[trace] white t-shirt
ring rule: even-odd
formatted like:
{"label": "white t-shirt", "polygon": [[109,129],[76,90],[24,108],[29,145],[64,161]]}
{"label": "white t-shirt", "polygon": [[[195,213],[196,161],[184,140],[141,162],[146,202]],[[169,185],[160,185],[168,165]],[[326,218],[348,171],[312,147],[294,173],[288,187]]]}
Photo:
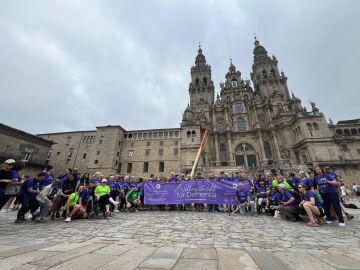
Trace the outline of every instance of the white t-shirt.
{"label": "white t-shirt", "polygon": [[346,187],[344,186],[340,186],[341,194],[341,196],[346,196],[347,195],[346,191]]}

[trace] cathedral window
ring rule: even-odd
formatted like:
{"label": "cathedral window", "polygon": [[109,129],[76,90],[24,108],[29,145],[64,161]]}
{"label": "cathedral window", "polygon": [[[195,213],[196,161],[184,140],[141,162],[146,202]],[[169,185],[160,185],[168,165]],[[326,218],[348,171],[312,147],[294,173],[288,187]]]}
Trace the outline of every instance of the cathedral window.
{"label": "cathedral window", "polygon": [[270,145],[268,142],[264,142],[264,147],[265,157],[268,159],[272,159],[272,155]]}
{"label": "cathedral window", "polygon": [[199,84],[199,78],[196,78],[195,83],[196,86],[200,85]]}
{"label": "cathedral window", "polygon": [[267,74],[266,70],[263,70],[262,72],[264,80],[265,79],[267,79]]}
{"label": "cathedral window", "polygon": [[237,127],[238,131],[243,132],[247,131],[246,130],[246,123],[244,119],[240,118],[239,120],[238,118]]}
{"label": "cathedral window", "polygon": [[311,123],[307,123],[306,125],[307,125],[308,130],[313,130],[313,127]]}
{"label": "cathedral window", "polygon": [[226,148],[225,144],[220,144],[220,159],[221,161],[225,161],[227,160],[226,153]]}
{"label": "cathedral window", "polygon": [[223,123],[218,123],[218,128],[217,126],[218,132],[223,133],[224,131],[224,127]]}
{"label": "cathedral window", "polygon": [[351,129],[351,134],[353,135],[357,135],[357,130],[355,129]]}
{"label": "cathedral window", "polygon": [[262,129],[266,129],[267,125],[266,127],[266,122],[265,121],[261,119],[260,122],[260,128]]}
{"label": "cathedral window", "polygon": [[276,76],[274,69],[271,69],[271,77],[273,78],[277,77]]}
{"label": "cathedral window", "polygon": [[235,103],[234,106],[235,113],[240,113],[244,112],[244,107],[242,103]]}
{"label": "cathedral window", "polygon": [[301,130],[299,125],[297,128],[298,133],[301,134]]}
{"label": "cathedral window", "polygon": [[207,85],[207,78],[205,76],[203,79],[203,84],[206,85]]}
{"label": "cathedral window", "polygon": [[129,139],[132,138],[132,134],[129,134],[128,137]]}
{"label": "cathedral window", "polygon": [[319,125],[318,124],[314,122],[313,125],[313,129],[315,130],[319,130]]}
{"label": "cathedral window", "polygon": [[345,135],[350,135],[350,131],[347,129],[345,129],[344,132]]}
{"label": "cathedral window", "polygon": [[191,136],[191,131],[187,131],[187,137],[190,138]]}
{"label": "cathedral window", "polygon": [[337,135],[342,135],[343,133],[344,132],[340,129],[337,129],[336,132]]}
{"label": "cathedral window", "polygon": [[238,83],[236,79],[233,79],[231,82],[231,86],[233,87],[237,87],[238,85]]}
{"label": "cathedral window", "polygon": [[196,137],[196,133],[193,129],[192,133],[192,137]]}

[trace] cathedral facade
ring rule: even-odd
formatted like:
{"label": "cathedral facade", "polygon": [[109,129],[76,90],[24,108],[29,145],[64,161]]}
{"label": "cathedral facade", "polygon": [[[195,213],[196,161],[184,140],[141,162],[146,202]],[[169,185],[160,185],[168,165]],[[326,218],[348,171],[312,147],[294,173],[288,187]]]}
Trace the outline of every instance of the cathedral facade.
{"label": "cathedral facade", "polygon": [[215,97],[215,89],[211,74],[211,69],[200,47],[195,60],[195,65],[191,67],[191,78],[189,89],[190,102],[184,111],[180,128],[128,131],[119,126],[110,126],[98,127],[97,130],[42,134],[38,136],[56,143],[51,150],[48,161],[57,168],[80,167],[82,172],[104,171],[103,173],[122,173],[148,177],[152,173],[157,175],[168,174],[172,171],[185,173],[190,172],[201,141],[201,136],[206,127],[208,135],[198,168],[202,172],[225,170],[232,171],[242,168],[252,171],[273,167],[289,169],[298,169],[309,161],[319,164],[332,166],[348,181],[360,180],[360,119],[339,122],[335,125],[326,121],[325,117],[313,102],[311,112],[302,106],[301,100],[289,92],[286,75],[278,70],[278,62],[275,56],[270,57],[260,42],[255,39],[251,80],[244,80],[235,66],[231,62],[224,83],[220,84],[220,94]]}

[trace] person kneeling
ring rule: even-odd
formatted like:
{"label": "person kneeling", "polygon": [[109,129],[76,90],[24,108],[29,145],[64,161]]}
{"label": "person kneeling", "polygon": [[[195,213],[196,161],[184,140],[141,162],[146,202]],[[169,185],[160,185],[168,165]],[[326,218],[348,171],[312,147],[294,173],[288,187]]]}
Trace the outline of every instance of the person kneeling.
{"label": "person kneeling", "polygon": [[70,195],[66,203],[66,210],[67,218],[63,221],[68,222],[70,222],[72,219],[77,218],[86,218],[87,216],[85,209],[78,203],[79,201],[80,195],[84,189],[84,186],[79,186],[78,190]]}
{"label": "person kneeling", "polygon": [[244,189],[244,185],[243,184],[239,184],[239,190],[237,190],[236,194],[236,198],[238,203],[239,211],[240,215],[245,215],[245,208],[246,206],[251,208],[251,211],[252,215],[256,215],[255,210],[255,205],[254,201],[251,201],[251,196],[250,192]]}
{"label": "person kneeling", "polygon": [[285,185],[280,183],[277,187],[278,190],[281,194],[281,200],[280,205],[278,208],[278,210],[283,217],[291,221],[296,221],[299,211],[298,207],[295,202],[295,198],[292,196],[290,192],[285,189]]}
{"label": "person kneeling", "polygon": [[133,208],[136,212],[138,211],[137,209],[141,203],[140,197],[140,193],[136,185],[132,185],[130,186],[130,190],[127,194],[125,198],[126,202],[126,208],[129,210],[133,210]]}

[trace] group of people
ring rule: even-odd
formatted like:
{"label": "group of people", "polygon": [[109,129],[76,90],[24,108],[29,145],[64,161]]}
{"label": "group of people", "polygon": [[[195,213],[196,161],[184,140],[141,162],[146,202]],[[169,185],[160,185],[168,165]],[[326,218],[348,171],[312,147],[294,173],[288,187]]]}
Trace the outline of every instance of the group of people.
{"label": "group of people", "polygon": [[291,172],[286,179],[281,171],[273,170],[265,172],[260,172],[253,176],[248,175],[243,171],[239,171],[230,176],[223,172],[218,175],[210,173],[206,179],[210,181],[227,181],[235,183],[237,187],[236,194],[237,205],[206,205],[202,204],[184,205],[144,205],[144,183],[149,182],[178,182],[204,179],[199,172],[192,180],[190,175],[171,173],[169,177],[158,177],[151,175],[149,179],[120,175],[101,175],[100,171],[91,176],[88,172],[81,175],[77,169],[68,169],[56,178],[53,174],[54,168],[49,165],[35,177],[21,176],[15,168],[15,160],[7,159],[0,171],[0,208],[10,209],[13,204],[19,208],[15,223],[22,223],[27,221],[26,215],[28,212],[32,220],[39,223],[45,222],[49,215],[51,220],[63,218],[67,223],[76,218],[82,219],[101,214],[106,218],[111,216],[113,212],[148,210],[189,210],[217,212],[238,212],[243,216],[248,212],[255,216],[265,213],[272,215],[276,218],[283,218],[291,221],[306,220],[306,226],[315,227],[338,220],[338,226],[345,226],[344,214],[349,221],[353,216],[348,213],[342,202],[344,197],[339,179],[335,173],[327,166],[322,168],[311,163],[307,163],[308,171],[301,171],[296,174]]}

